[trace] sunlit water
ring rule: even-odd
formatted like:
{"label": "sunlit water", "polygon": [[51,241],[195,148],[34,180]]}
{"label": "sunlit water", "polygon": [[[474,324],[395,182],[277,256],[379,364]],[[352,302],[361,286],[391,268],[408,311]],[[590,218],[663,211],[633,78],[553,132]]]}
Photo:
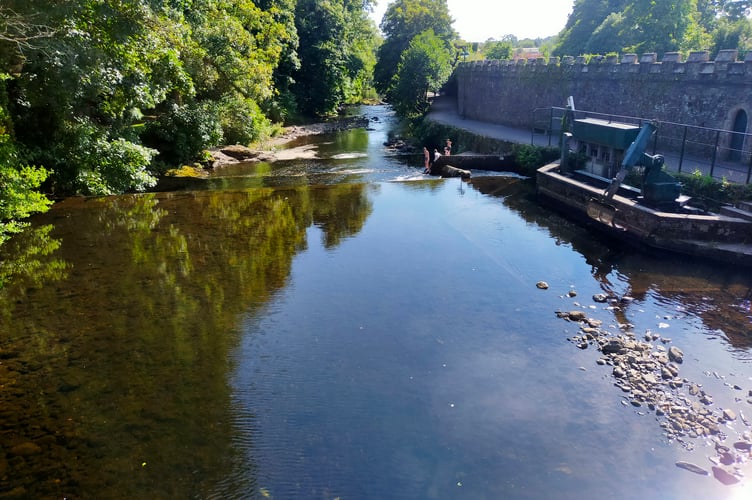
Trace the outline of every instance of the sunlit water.
{"label": "sunlit water", "polygon": [[[420,158],[385,154],[383,145],[391,118],[382,107],[364,108],[364,113],[379,117],[371,129],[300,141],[315,146],[318,159],[228,167],[217,173],[202,190],[64,201],[35,219],[32,229],[3,248],[0,333],[0,494],[18,498],[200,498],[443,499],[748,498],[749,478],[731,487],[675,467],[679,459],[710,468],[711,446],[703,439],[690,440],[694,450],[666,440],[654,413],[625,405],[608,367],[598,366],[596,349],[580,350],[568,340],[577,326],[556,317],[555,310],[583,309],[613,330],[628,323],[638,336],[649,330],[660,332],[686,353],[681,376],[704,385],[720,407],[752,415],[747,393],[752,387],[752,281],[748,270],[708,266],[678,257],[648,256],[609,242],[537,206],[531,185],[519,178],[475,173],[471,183],[420,176]],[[611,310],[591,299],[604,290],[635,298],[621,310]],[[723,430],[732,442],[748,431],[740,419]],[[535,288],[540,279],[550,283],[548,291]]]}

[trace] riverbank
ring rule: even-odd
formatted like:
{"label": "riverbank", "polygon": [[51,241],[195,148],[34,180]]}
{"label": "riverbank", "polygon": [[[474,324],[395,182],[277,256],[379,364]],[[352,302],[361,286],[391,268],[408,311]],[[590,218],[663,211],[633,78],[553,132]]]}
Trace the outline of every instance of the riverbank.
{"label": "riverbank", "polygon": [[270,162],[282,160],[313,158],[315,155],[310,145],[303,145],[291,148],[280,148],[280,147],[307,136],[321,135],[358,128],[368,128],[370,118],[363,116],[351,116],[342,118],[329,122],[321,122],[302,125],[295,125],[284,128],[281,134],[259,143],[250,146],[236,145],[227,145],[210,150],[211,157],[210,168],[218,168],[225,165],[243,162],[263,161]]}

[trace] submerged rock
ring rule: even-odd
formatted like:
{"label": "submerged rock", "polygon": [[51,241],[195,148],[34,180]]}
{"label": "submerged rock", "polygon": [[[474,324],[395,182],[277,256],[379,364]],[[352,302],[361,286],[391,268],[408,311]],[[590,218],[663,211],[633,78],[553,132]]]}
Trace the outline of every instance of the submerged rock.
{"label": "submerged rock", "polygon": [[696,474],[708,476],[710,474],[708,471],[697,465],[692,463],[682,461],[678,461],[675,465],[680,468],[687,470]]}
{"label": "submerged rock", "polygon": [[730,485],[738,483],[739,479],[725,470],[719,467],[712,467],[713,475],[718,481],[725,485]]}

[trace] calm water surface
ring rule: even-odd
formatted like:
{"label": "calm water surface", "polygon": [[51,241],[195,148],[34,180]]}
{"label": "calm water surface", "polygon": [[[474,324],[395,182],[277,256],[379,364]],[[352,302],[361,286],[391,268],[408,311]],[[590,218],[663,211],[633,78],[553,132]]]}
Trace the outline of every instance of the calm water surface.
{"label": "calm water surface", "polygon": [[[710,468],[711,445],[701,439],[689,441],[693,450],[665,440],[654,413],[625,405],[608,368],[596,365],[596,349],[580,350],[567,340],[577,327],[556,317],[554,311],[583,308],[609,328],[660,332],[686,353],[681,375],[704,386],[720,407],[752,415],[747,393],[752,387],[752,280],[749,271],[711,266],[677,257],[647,256],[604,240],[535,205],[531,186],[522,179],[475,172],[471,183],[418,176],[420,159],[386,155],[382,146],[391,118],[382,107],[364,109],[366,115],[379,117],[371,129],[306,140],[320,158],[274,164],[252,164],[223,169],[201,190],[64,201],[34,220],[33,228],[2,249],[0,308],[0,498],[190,498],[441,499],[750,498],[750,479],[730,487],[675,467],[681,459]],[[606,291],[636,299],[618,311],[592,301],[591,296]],[[741,419],[723,428],[731,443],[748,431]],[[544,292],[534,285],[541,279],[551,284]]]}

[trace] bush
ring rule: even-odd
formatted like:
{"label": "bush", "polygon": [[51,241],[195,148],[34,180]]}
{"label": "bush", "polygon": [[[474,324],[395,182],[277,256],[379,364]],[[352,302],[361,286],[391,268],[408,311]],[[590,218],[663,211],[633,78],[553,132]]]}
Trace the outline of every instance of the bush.
{"label": "bush", "polygon": [[716,210],[723,204],[729,204],[734,205],[741,201],[748,201],[752,200],[752,185],[736,184],[731,184],[724,179],[719,181],[697,170],[691,174],[674,174],[682,184],[682,193],[702,201],[710,209]]}
{"label": "bush", "polygon": [[18,169],[0,162],[0,244],[4,243],[12,234],[19,232],[29,224],[18,220],[25,218],[34,213],[46,211],[53,202],[37,190],[41,184],[45,181],[49,174],[44,168],[25,166]]}
{"label": "bush", "polygon": [[221,102],[219,113],[221,128],[225,144],[239,144],[246,145],[269,137],[271,129],[271,124],[254,100],[239,98],[226,98]]}
{"label": "bush", "polygon": [[66,127],[64,134],[59,137],[54,150],[50,152],[48,162],[55,162],[55,188],[65,193],[75,193],[91,195],[107,195],[133,191],[142,191],[156,184],[156,177],[148,170],[156,151],[120,138],[112,140],[107,137],[108,132],[83,119]]}
{"label": "bush", "polygon": [[554,147],[544,147],[529,145],[517,145],[514,149],[515,161],[519,168],[519,173],[533,178],[537,169],[559,158],[560,156],[559,149]]}
{"label": "bush", "polygon": [[201,155],[204,150],[218,145],[222,142],[223,138],[219,107],[210,103],[195,103],[183,106],[172,105],[168,112],[162,114],[156,121],[149,123],[142,137],[144,144],[159,151],[159,161],[163,164],[163,168],[192,162]]}
{"label": "bush", "polygon": [[106,195],[121,193],[129,191],[143,191],[155,185],[157,181],[156,177],[147,170],[156,151],[127,141],[121,138],[110,142],[100,137],[95,143],[95,148],[82,156],[88,160],[82,164],[77,176],[77,191],[85,194]]}

